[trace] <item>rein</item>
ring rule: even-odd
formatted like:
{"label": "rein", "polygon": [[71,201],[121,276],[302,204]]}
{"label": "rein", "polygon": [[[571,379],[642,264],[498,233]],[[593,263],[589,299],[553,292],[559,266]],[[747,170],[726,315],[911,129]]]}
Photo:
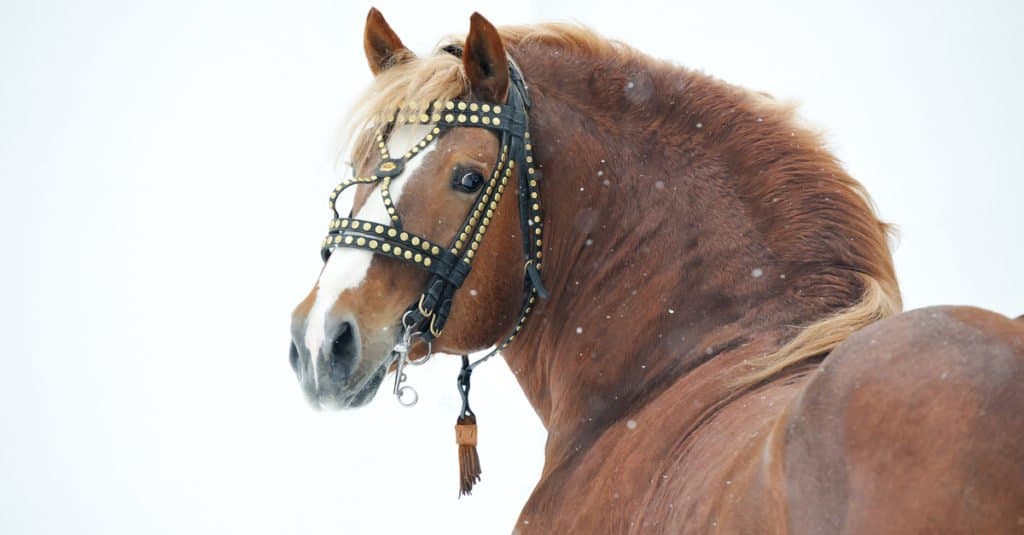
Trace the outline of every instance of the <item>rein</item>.
{"label": "rein", "polygon": [[[337,247],[359,248],[413,265],[430,273],[425,289],[403,314],[401,338],[391,353],[397,368],[393,392],[403,406],[413,406],[419,396],[411,386],[404,385],[406,364],[421,365],[430,358],[432,341],[441,335],[451,311],[453,297],[471,271],[474,258],[503,196],[509,179],[517,177],[517,198],[523,247],[524,279],[520,314],[511,332],[485,355],[471,363],[465,354],[457,383],[463,403],[456,429],[462,472],[460,494],[469,494],[474,483],[479,480],[479,460],[476,455],[476,418],[468,403],[469,381],[473,369],[509,345],[521,330],[538,297],[546,299],[548,294],[541,280],[543,229],[540,194],[530,138],[528,112],[531,105],[524,78],[513,60],[509,58],[510,84],[505,104],[458,99],[432,102],[422,108],[411,102],[396,110],[375,138],[382,160],[370,177],[353,177],[340,183],[331,194],[329,202],[333,215],[328,234],[322,243],[321,256],[325,262]],[[391,181],[401,175],[409,161],[452,128],[486,128],[501,136],[497,162],[457,233],[446,246],[404,229],[401,218],[390,194]],[[338,215],[336,201],[341,192],[354,185],[380,183],[380,193],[391,223],[386,224]],[[401,124],[434,124],[429,133],[403,155],[396,157],[388,153],[385,135]],[[428,344],[427,355],[413,362],[407,357],[414,337]],[[461,48],[447,47],[447,52],[461,57]]]}

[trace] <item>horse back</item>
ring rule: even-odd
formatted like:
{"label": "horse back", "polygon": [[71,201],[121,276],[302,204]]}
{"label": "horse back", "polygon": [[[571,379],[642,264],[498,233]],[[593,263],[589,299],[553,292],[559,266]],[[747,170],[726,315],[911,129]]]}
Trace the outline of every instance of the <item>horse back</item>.
{"label": "horse back", "polygon": [[787,523],[793,533],[897,533],[952,532],[1001,533],[1024,531],[1024,324],[985,310],[965,307],[937,307],[908,312],[882,320],[853,335],[829,355],[787,412],[782,450]]}

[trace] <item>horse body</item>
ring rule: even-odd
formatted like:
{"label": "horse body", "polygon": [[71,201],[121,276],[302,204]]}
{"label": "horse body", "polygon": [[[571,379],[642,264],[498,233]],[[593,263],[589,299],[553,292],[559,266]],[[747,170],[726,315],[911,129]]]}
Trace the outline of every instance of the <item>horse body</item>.
{"label": "horse body", "polygon": [[609,424],[591,445],[552,464],[551,447],[541,482],[522,512],[516,532],[705,533],[887,533],[964,532],[1007,533],[1021,530],[1022,482],[1024,419],[1018,410],[1024,402],[1024,327],[999,315],[967,307],[935,307],[892,316],[853,335],[819,365],[809,363],[741,395],[729,392],[716,377],[732,363],[757,354],[762,348],[742,348],[702,366],[629,415],[629,419]]}
{"label": "horse body", "polygon": [[[444,52],[424,60],[413,57],[379,15],[372,10],[365,41],[381,109],[395,104],[385,96],[400,90],[405,101],[504,94],[507,51],[529,83],[531,138],[544,210],[543,279],[550,292],[503,355],[548,431],[544,471],[515,528],[520,533],[774,532],[833,533],[944,531],[965,528],[1004,533],[1024,526],[1024,395],[1024,324],[976,309],[942,308],[895,315],[901,306],[884,224],[876,218],[864,191],[787,109],[760,95],[648,57],[576,27],[559,25],[497,29],[475,15],[460,60]],[[322,349],[293,344],[292,364],[308,389],[309,361],[343,365],[334,399],[368,400],[390,363],[380,349],[392,343],[405,307],[425,277],[390,259],[374,256],[364,283],[345,290],[322,321],[345,326],[344,352],[328,334]],[[434,350],[457,353],[484,349],[515,324],[519,293],[521,239],[514,203],[498,205],[474,270],[454,298],[448,325],[434,343]],[[452,237],[449,211],[467,204],[441,190],[448,169],[481,164],[497,149],[492,135],[451,131],[415,172],[398,206],[410,227],[435,241]],[[295,339],[302,341],[315,292],[295,310]],[[354,156],[363,171],[376,166],[372,152]],[[369,187],[357,195],[357,205],[370,195]]]}

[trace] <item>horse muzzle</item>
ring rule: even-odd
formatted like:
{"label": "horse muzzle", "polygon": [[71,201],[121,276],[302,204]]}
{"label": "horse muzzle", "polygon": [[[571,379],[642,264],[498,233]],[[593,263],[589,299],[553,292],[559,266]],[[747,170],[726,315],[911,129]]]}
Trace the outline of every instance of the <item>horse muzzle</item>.
{"label": "horse muzzle", "polygon": [[355,408],[366,404],[373,398],[388,369],[385,362],[366,371],[366,363],[361,362],[362,353],[358,327],[354,320],[343,320],[335,323],[326,330],[324,341],[313,355],[304,342],[304,329],[293,329],[293,338],[290,345],[289,358],[292,368],[309,403],[316,409],[334,409]]}

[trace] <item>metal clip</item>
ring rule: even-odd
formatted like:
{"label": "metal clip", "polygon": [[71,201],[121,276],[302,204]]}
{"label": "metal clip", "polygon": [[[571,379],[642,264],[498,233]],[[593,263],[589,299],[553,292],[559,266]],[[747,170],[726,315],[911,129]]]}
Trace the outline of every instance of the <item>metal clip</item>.
{"label": "metal clip", "polygon": [[428,348],[425,356],[416,360],[409,360],[409,354],[412,344],[412,338],[419,335],[410,331],[410,325],[406,324],[408,313],[403,318],[403,331],[402,340],[395,345],[392,352],[396,359],[395,381],[393,388],[393,392],[401,406],[410,407],[416,405],[419,399],[418,392],[410,385],[404,384],[407,380],[405,369],[406,365],[419,366],[429,361],[432,355],[432,345],[428,340],[427,344]]}

